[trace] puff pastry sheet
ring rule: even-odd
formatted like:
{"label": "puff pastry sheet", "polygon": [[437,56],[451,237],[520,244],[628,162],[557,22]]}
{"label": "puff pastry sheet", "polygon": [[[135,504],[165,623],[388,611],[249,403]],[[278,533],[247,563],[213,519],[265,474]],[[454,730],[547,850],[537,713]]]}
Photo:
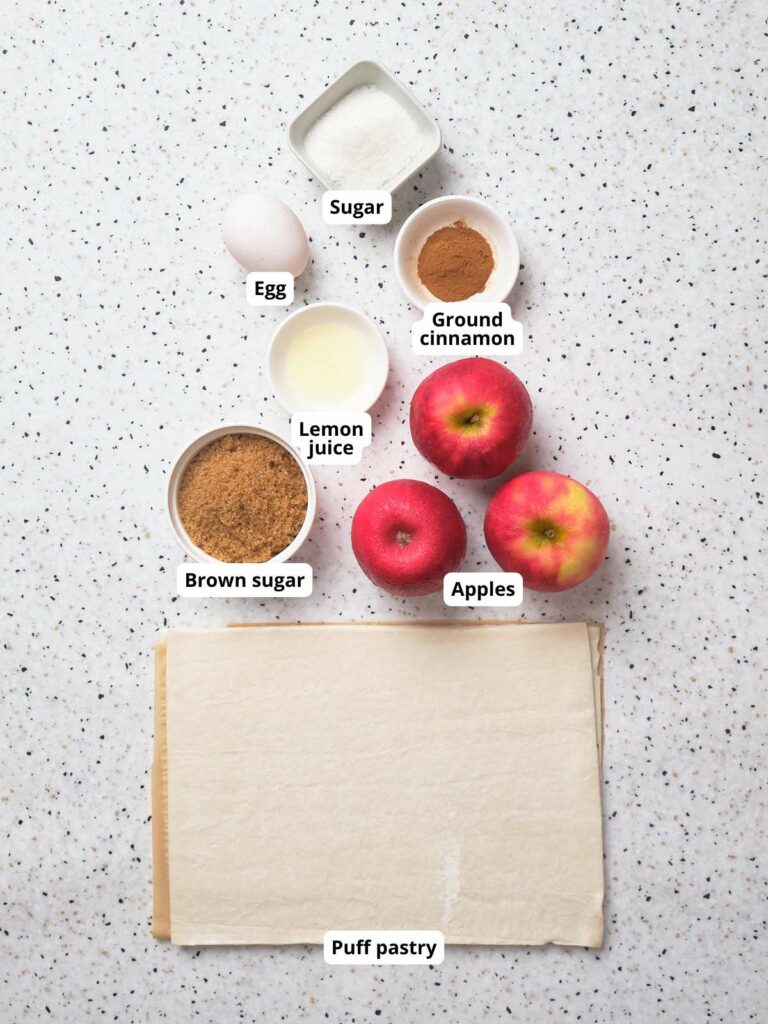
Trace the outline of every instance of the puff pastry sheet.
{"label": "puff pastry sheet", "polygon": [[602,733],[602,627],[588,624],[399,623],[348,625],[287,625],[170,632],[157,648],[155,758],[153,769],[154,935],[182,945],[320,943],[327,929],[441,929],[448,944],[602,944],[603,875],[600,764]]}

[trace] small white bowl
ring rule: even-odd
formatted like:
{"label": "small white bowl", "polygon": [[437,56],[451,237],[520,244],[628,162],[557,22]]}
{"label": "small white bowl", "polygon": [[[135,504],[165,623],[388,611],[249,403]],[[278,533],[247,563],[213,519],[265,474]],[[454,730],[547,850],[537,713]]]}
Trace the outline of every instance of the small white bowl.
{"label": "small white bowl", "polygon": [[[299,309],[285,318],[274,333],[268,350],[267,371],[275,395],[282,406],[290,412],[341,411],[363,412],[371,408],[379,398],[386,384],[389,367],[389,357],[385,341],[376,325],[360,312],[349,306],[341,303],[321,302]],[[292,342],[300,332],[324,321],[346,322],[358,329],[366,351],[364,355],[369,365],[368,373],[357,392],[345,400],[328,404],[307,402],[292,388],[287,371],[287,355]]]}
{"label": "small white bowl", "polygon": [[450,195],[437,198],[426,203],[414,211],[403,224],[396,238],[394,250],[394,265],[397,278],[410,303],[420,308],[439,301],[420,281],[417,269],[418,256],[425,242],[436,231],[459,221],[476,230],[486,238],[493,252],[494,268],[483,290],[464,301],[474,302],[500,302],[507,299],[515,283],[520,269],[520,256],[518,244],[510,224],[488,204],[476,198]]}
{"label": "small white bowl", "polygon": [[442,143],[441,131],[438,125],[407,87],[402,84],[384,65],[374,60],[361,60],[352,65],[299,113],[289,126],[288,137],[290,148],[326,189],[338,189],[339,185],[330,180],[323,171],[308,156],[304,143],[309,128],[338,101],[358,87],[369,85],[375,85],[398,101],[416,121],[425,137],[424,153],[418,162],[406,168],[396,177],[382,184],[382,190],[394,192],[406,181],[429,163],[440,150]]}
{"label": "small white bowl", "polygon": [[222,425],[204,432],[194,438],[182,451],[177,458],[168,477],[166,508],[170,524],[178,542],[187,555],[196,561],[222,563],[195,545],[185,531],[178,511],[177,498],[180,481],[189,462],[205,447],[216,439],[229,434],[251,434],[266,438],[282,446],[295,460],[301,468],[307,488],[307,509],[303,525],[293,541],[282,551],[267,562],[252,564],[265,565],[286,562],[299,549],[306,539],[314,521],[317,504],[316,487],[310,469],[303,458],[286,440],[270,431],[257,426],[236,423]]}

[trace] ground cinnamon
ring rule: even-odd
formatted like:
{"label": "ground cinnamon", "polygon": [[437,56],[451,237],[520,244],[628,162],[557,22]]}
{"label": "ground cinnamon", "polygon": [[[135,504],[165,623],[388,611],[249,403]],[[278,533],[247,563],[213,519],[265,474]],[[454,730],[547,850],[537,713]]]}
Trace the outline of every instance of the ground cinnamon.
{"label": "ground cinnamon", "polygon": [[202,449],[188,464],[181,479],[177,495],[177,508],[184,528],[194,544],[213,557],[224,562],[264,562],[285,550],[301,529],[306,515],[308,501],[306,484],[301,467],[285,448],[268,438],[252,434],[234,433],[215,440]]}
{"label": "ground cinnamon", "polygon": [[483,290],[494,268],[494,262],[491,246],[481,233],[459,221],[451,225],[441,228],[428,237],[418,256],[417,267],[419,278],[427,289],[439,300],[448,302],[464,300]]}

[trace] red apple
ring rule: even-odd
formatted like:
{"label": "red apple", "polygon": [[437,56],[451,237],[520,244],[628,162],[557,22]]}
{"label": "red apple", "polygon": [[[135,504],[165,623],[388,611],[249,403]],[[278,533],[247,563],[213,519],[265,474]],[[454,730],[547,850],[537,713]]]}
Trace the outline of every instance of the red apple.
{"label": "red apple", "polygon": [[499,362],[488,358],[474,357],[455,361],[436,370],[420,384],[413,396],[410,409],[410,427],[413,441],[422,455],[444,473],[459,478],[487,479],[498,475],[507,469],[517,457],[530,435],[532,424],[532,404],[526,388],[517,376]]}
{"label": "red apple", "polygon": [[420,596],[440,590],[445,573],[458,570],[466,550],[466,528],[458,509],[452,500],[436,487],[419,481],[405,479],[387,482],[377,487],[365,497],[356,510],[352,524],[352,545],[354,553],[363,571],[376,585],[393,594],[403,596]]}
{"label": "red apple", "polygon": [[493,496],[486,512],[484,530],[490,552],[504,571],[521,573],[526,589],[555,593],[571,588],[589,578],[602,562],[608,544],[610,528],[605,509],[595,495],[583,485],[568,477],[554,472],[537,471],[523,474],[505,483]]}

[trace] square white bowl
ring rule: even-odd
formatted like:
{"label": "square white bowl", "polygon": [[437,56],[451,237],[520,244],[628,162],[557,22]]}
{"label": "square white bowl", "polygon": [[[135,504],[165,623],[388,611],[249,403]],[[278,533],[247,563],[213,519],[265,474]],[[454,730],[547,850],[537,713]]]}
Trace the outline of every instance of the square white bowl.
{"label": "square white bowl", "polygon": [[416,121],[425,136],[425,155],[418,163],[404,169],[400,174],[383,185],[382,190],[392,193],[433,159],[441,148],[442,138],[439,126],[411,92],[384,65],[374,60],[361,60],[352,65],[334,81],[313,101],[307,105],[289,125],[288,134],[289,145],[295,154],[318,180],[328,189],[338,188],[308,156],[304,142],[309,128],[337,102],[356,88],[368,85],[374,85],[398,101]]}

